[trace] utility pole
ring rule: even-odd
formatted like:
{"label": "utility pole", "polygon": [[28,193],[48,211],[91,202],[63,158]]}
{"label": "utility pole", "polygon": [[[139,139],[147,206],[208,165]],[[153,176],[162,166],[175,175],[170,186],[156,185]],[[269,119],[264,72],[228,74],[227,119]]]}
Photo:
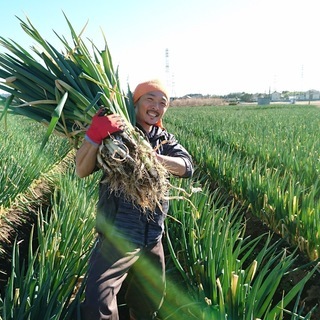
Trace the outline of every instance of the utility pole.
{"label": "utility pole", "polygon": [[174,87],[175,84],[173,75],[171,76],[169,64],[169,50],[170,49],[166,48],[165,53],[165,66],[166,76],[167,86],[169,90],[171,97],[173,97],[175,96]]}
{"label": "utility pole", "polygon": [[169,52],[168,48],[166,48],[165,53],[165,67],[166,75],[167,87],[170,88],[170,77],[169,60]]}

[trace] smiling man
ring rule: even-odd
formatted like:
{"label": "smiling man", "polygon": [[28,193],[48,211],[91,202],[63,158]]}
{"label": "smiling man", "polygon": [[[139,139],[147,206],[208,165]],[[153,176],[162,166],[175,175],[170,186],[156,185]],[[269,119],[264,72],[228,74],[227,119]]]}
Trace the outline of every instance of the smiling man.
{"label": "smiling man", "polygon": [[[130,319],[141,320],[154,318],[163,301],[165,289],[165,265],[162,238],[164,230],[164,222],[169,206],[168,200],[162,199],[161,208],[157,207],[155,211],[144,211],[139,206],[127,201],[125,195],[112,192],[106,183],[100,183],[99,190],[99,200],[97,208],[97,222],[96,227],[98,234],[97,242],[90,260],[85,299],[82,305],[82,319],[110,319],[119,320],[117,295],[122,287],[126,287],[126,302],[130,311]],[[156,157],[173,176],[189,178],[194,171],[191,157],[185,148],[179,144],[175,137],[164,129],[162,119],[169,106],[169,96],[164,86],[157,79],[139,84],[134,91],[133,97],[136,114],[136,126],[155,150]],[[96,115],[87,131],[85,140],[76,155],[76,169],[79,176],[84,178],[96,170],[96,158],[99,145],[103,140],[117,131],[121,131],[123,123],[118,115],[102,116]],[[101,182],[107,173],[104,171]]]}
{"label": "smiling man", "polygon": [[[156,148],[163,140],[171,141],[172,137],[167,133],[163,126],[162,119],[169,106],[169,96],[165,88],[158,79],[140,83],[136,88],[133,97],[136,113],[136,117],[137,127],[143,130],[148,138],[154,141]],[[172,157],[157,153],[158,160],[172,173],[178,176],[183,176],[186,170],[186,164],[182,157]]]}
{"label": "smiling man", "polygon": [[163,128],[162,123],[162,118],[167,110],[169,103],[169,96],[166,90],[160,82],[156,80],[152,80],[147,82],[141,83],[137,86],[134,92],[133,99],[136,110],[136,120],[148,133],[150,130],[152,125],[156,125]]}

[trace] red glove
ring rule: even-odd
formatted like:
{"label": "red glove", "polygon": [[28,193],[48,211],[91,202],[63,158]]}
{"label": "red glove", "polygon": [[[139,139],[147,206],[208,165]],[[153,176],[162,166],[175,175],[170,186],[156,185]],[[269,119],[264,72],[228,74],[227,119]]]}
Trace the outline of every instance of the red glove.
{"label": "red glove", "polygon": [[123,121],[120,115],[116,114],[112,114],[107,116],[103,114],[103,109],[101,109],[93,116],[91,124],[89,128],[86,133],[86,136],[93,142],[97,144],[101,144],[102,140],[113,134],[117,132],[121,132],[124,125]]}

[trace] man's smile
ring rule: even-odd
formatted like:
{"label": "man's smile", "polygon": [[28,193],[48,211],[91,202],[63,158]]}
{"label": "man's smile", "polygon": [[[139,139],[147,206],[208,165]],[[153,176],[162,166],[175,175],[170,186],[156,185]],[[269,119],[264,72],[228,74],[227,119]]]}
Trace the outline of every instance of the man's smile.
{"label": "man's smile", "polygon": [[149,115],[151,117],[158,117],[159,115],[159,113],[155,111],[151,110],[149,110],[148,112],[147,110],[147,115]]}

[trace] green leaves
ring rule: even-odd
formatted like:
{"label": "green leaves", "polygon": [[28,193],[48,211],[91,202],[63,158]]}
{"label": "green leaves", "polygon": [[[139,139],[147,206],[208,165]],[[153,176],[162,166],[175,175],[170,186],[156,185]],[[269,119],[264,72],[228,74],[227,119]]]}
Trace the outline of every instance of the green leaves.
{"label": "green leaves", "polygon": [[[55,132],[66,136],[75,142],[84,135],[87,125],[91,122],[91,118],[101,106],[109,109],[111,113],[120,113],[127,122],[127,126],[131,129],[134,122],[134,110],[132,99],[128,99],[121,88],[118,73],[113,67],[110,53],[105,39],[105,47],[100,51],[91,40],[91,51],[86,45],[82,38],[86,25],[78,35],[65,15],[72,41],[71,45],[63,36],[56,34],[61,42],[63,49],[63,53],[44,39],[28,18],[24,21],[19,18],[22,28],[37,44],[30,52],[11,40],[0,38],[0,43],[9,53],[0,53],[0,77],[4,80],[0,84],[1,89],[13,95],[12,103],[8,107],[12,113],[23,115],[32,119],[49,125],[47,134],[44,138],[43,148],[50,135]],[[66,98],[62,97],[68,92]]]}
{"label": "green leaves", "polygon": [[[167,239],[172,259],[187,285],[191,296],[198,297],[194,300],[204,303],[196,309],[191,312],[198,315],[198,319],[215,319],[213,315],[219,314],[218,319],[239,319],[243,320],[260,319],[283,319],[284,312],[292,315],[292,319],[310,319],[310,312],[303,317],[295,316],[300,312],[298,302],[302,290],[305,284],[316,270],[317,266],[312,270],[290,290],[284,292],[282,297],[274,294],[279,290],[280,283],[289,272],[294,272],[293,265],[296,258],[295,252],[289,253],[280,247],[280,242],[271,243],[271,235],[263,234],[256,239],[244,238],[244,231],[245,225],[240,223],[241,209],[227,201],[227,195],[221,195],[218,189],[212,194],[206,184],[200,192],[192,195],[190,199],[193,205],[188,201],[179,201],[174,198],[182,199],[174,193],[171,200],[170,213],[175,220],[167,220]],[[179,186],[186,190],[190,188],[190,182],[181,179]],[[287,309],[290,303],[297,301],[292,311]],[[193,180],[193,185],[199,182]],[[211,317],[204,318],[210,313]],[[207,303],[206,309],[202,306]]]}
{"label": "green leaves", "polygon": [[42,151],[48,140],[55,128],[61,116],[63,108],[64,108],[66,101],[68,97],[68,92],[65,92],[62,98],[58,104],[55,110],[53,111],[50,123],[49,124],[48,128],[43,141],[40,148],[40,151]]}
{"label": "green leaves", "polygon": [[14,116],[9,113],[3,120],[7,119],[7,128],[4,128],[2,121],[0,128],[0,195],[0,207],[6,207],[10,205],[18,194],[23,194],[29,188],[32,181],[39,178],[41,173],[45,173],[51,169],[55,163],[59,162],[70,150],[73,147],[61,137],[55,135],[48,141],[45,151],[50,151],[39,154],[39,148],[46,133],[46,128],[31,120],[25,117],[19,116]]}
{"label": "green leaves", "polygon": [[[320,111],[318,107],[306,105],[276,105],[267,107],[243,106],[197,107],[197,113],[193,112],[192,108],[175,108],[169,109],[166,115],[165,122],[168,129],[172,128],[193,156],[195,161],[206,170],[210,171],[212,179],[218,182],[238,198],[245,202],[250,209],[274,231],[280,234],[293,245],[298,245],[300,249],[308,255],[311,260],[316,260],[320,254],[320,246],[319,242],[320,224],[319,218],[316,213],[320,211],[320,180],[319,176],[320,168],[319,156],[320,144],[319,133]],[[184,123],[189,123],[187,128]]]}
{"label": "green leaves", "polygon": [[[64,174],[55,174],[52,178],[55,182],[55,188],[47,200],[50,205],[46,212],[39,209],[37,225],[31,234],[27,259],[23,260],[20,254],[20,245],[17,241],[13,247],[12,275],[6,287],[4,296],[0,300],[0,318],[4,320],[15,319],[19,320],[28,319],[74,319],[73,312],[77,308],[82,297],[85,281],[84,275],[87,269],[90,252],[94,238],[94,215],[87,214],[94,211],[95,203],[97,199],[97,190],[98,176],[93,176],[89,179],[83,180],[76,178],[72,165]],[[38,243],[38,247],[34,247],[34,243]]]}

